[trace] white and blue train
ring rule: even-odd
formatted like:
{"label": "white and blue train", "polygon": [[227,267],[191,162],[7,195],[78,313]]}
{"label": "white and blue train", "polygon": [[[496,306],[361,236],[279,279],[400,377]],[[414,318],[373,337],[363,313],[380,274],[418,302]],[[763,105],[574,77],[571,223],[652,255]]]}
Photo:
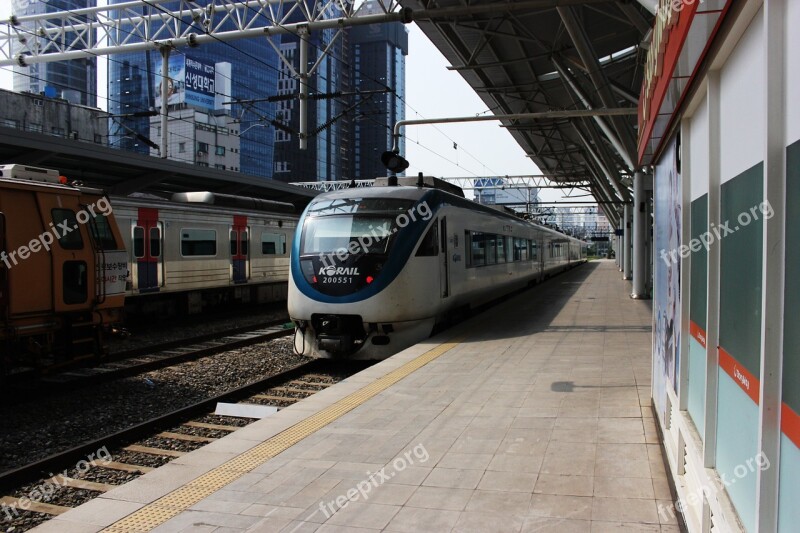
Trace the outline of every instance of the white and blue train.
{"label": "white and blue train", "polygon": [[[585,261],[586,244],[579,240],[499,210],[479,204],[434,186],[381,186],[377,180],[375,187],[350,189],[319,195],[307,208],[299,221],[291,249],[288,309],[296,328],[295,350],[306,355],[329,358],[382,359],[428,337],[436,326],[453,316],[517,290]],[[414,183],[415,178],[400,178],[401,183]],[[430,179],[417,185],[435,184]]]}

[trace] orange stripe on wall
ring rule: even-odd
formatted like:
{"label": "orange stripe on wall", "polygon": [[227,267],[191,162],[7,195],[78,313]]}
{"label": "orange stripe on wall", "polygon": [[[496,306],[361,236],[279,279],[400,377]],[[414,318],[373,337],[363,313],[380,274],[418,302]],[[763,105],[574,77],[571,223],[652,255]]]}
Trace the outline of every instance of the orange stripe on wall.
{"label": "orange stripe on wall", "polygon": [[783,402],[781,412],[781,431],[800,449],[800,416],[785,403]]}
{"label": "orange stripe on wall", "polygon": [[727,352],[722,347],[718,347],[719,359],[719,365],[742,389],[758,406],[759,402],[760,388],[760,383],[759,379],[752,375],[742,364],[737,361]]}
{"label": "orange stripe on wall", "polygon": [[690,333],[692,337],[696,339],[705,349],[706,345],[706,332],[695,323],[692,321],[690,321]]}

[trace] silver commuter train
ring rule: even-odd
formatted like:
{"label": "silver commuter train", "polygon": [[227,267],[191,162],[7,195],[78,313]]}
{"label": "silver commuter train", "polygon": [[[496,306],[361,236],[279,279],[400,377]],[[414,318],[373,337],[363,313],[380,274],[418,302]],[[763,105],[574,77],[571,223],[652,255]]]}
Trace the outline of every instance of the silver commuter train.
{"label": "silver commuter train", "polygon": [[199,313],[206,307],[227,301],[264,303],[284,300],[286,296],[289,265],[288,243],[292,240],[298,219],[293,204],[205,192],[175,193],[169,201],[145,194],[111,198],[113,208],[129,257],[129,275],[126,301],[143,313],[172,314],[176,312]]}
{"label": "silver commuter train", "polygon": [[[452,314],[481,305],[585,261],[586,243],[553,230],[442,190],[438,184],[433,188],[418,186],[377,186],[373,187],[343,190],[317,196],[301,216],[292,246],[288,302],[289,314],[296,326],[295,350],[308,356],[380,360],[430,336],[435,326]],[[415,178],[399,179],[405,184]]]}

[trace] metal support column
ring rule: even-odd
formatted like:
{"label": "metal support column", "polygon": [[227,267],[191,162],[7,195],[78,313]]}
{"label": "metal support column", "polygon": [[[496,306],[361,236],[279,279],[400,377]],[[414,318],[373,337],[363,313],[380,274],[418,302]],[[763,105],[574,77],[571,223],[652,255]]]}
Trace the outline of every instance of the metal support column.
{"label": "metal support column", "polygon": [[639,169],[634,176],[633,232],[633,284],[631,297],[635,299],[640,299],[647,298],[646,289],[646,235],[647,230],[646,225],[647,221],[645,216],[646,212],[646,199],[645,186],[646,174]]}
{"label": "metal support column", "polygon": [[631,220],[631,214],[632,208],[631,204],[624,204],[624,211],[623,236],[623,248],[624,252],[623,257],[623,280],[630,280],[632,275],[631,268],[631,239],[632,235]]}
{"label": "metal support column", "polygon": [[300,39],[299,48],[299,84],[300,88],[299,101],[299,147],[302,151],[307,149],[308,115],[308,97],[309,93],[308,80],[308,31],[302,28],[298,33]]}
{"label": "metal support column", "polygon": [[[707,264],[706,370],[705,411],[703,433],[703,467],[714,468],[716,464],[718,397],[719,354],[720,278],[720,257],[721,243],[716,238],[709,246]],[[707,74],[706,97],[709,129],[708,156],[708,227],[719,226],[721,222],[720,208],[721,186],[721,103],[721,86],[719,70],[712,70]]]}
{"label": "metal support column", "polygon": [[[763,139],[764,155],[764,198],[774,213],[763,221],[763,233],[761,335],[758,448],[770,462],[772,468],[762,468],[757,471],[756,514],[756,532],[767,532],[779,530],[779,496],[781,481],[781,426],[783,372],[791,368],[783,362],[784,328],[780,327],[785,317],[785,280],[788,273],[785,269],[785,255],[787,247],[797,245],[786,241],[786,203],[797,199],[786,197],[787,167],[786,163],[787,129],[787,116],[784,103],[791,97],[787,90],[789,77],[786,71],[788,32],[792,30],[786,24],[789,0],[766,0],[763,9],[763,58],[762,85],[765,89],[764,118],[766,122],[766,134]],[[786,486],[797,481],[785,479]],[[792,327],[787,319],[785,327]],[[793,527],[787,523],[786,530]],[[791,510],[784,515],[790,516]]]}
{"label": "metal support column", "polygon": [[161,107],[160,112],[161,134],[160,148],[159,152],[161,158],[168,158],[168,103],[170,83],[169,82],[169,60],[171,49],[167,46],[162,46],[160,50],[162,58],[161,78]]}

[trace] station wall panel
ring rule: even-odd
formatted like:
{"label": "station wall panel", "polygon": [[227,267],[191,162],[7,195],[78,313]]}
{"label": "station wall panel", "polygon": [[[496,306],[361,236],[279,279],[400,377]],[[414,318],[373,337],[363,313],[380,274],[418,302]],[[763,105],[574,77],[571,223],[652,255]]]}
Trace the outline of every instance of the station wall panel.
{"label": "station wall panel", "polygon": [[787,137],[786,220],[786,252],[784,310],[783,405],[781,427],[782,431],[781,444],[779,499],[779,533],[787,533],[796,531],[800,522],[800,435],[800,422],[797,417],[800,413],[800,328],[797,321],[800,316],[800,202],[800,111],[800,32],[796,30],[800,25],[800,1],[786,1],[787,14],[784,33],[788,42],[784,48],[786,71],[786,133]]}
{"label": "station wall panel", "polygon": [[760,373],[762,254],[763,246],[762,223],[760,218],[745,225],[743,213],[753,219],[750,209],[763,199],[763,164],[759,163],[721,186],[720,216],[723,226],[727,221],[732,232],[720,239],[720,284],[719,375],[716,461],[717,469],[723,479],[736,480],[726,487],[742,521],[750,532],[755,528],[756,474],[751,474],[740,479],[736,476],[737,468],[758,455],[758,400]]}
{"label": "station wall panel", "polygon": [[784,532],[795,531],[800,521],[800,442],[800,329],[797,325],[800,314],[800,204],[797,200],[800,196],[800,139],[787,147],[786,220],[786,238],[785,271],[784,306],[784,342],[781,426],[782,433],[781,444],[781,459],[779,498],[779,531]]}
{"label": "station wall panel", "polygon": [[[691,190],[683,198],[684,223],[691,225],[685,236],[695,238],[709,227],[709,220],[722,223],[715,235],[719,248],[692,250],[680,275],[689,288],[681,294],[690,299],[683,309],[690,315],[672,341],[687,334],[684,342],[687,386],[670,399],[671,415],[662,426],[665,448],[680,499],[685,500],[702,491],[703,501],[683,514],[691,532],[730,531],[738,532],[776,531],[780,533],[797,532],[800,518],[800,317],[800,97],[800,2],[793,0],[744,0],[729,33],[722,36],[705,85],[692,97],[683,120],[688,144],[683,163]],[[773,206],[764,203],[765,181],[775,186],[775,168],[765,166],[766,157],[778,151],[786,157],[785,226],[785,266],[779,280],[765,278],[776,248],[765,249],[764,230],[773,232],[775,223],[783,224],[783,201]],[[772,31],[775,19],[784,23],[783,65],[766,59],[767,44],[774,51],[781,34]],[[780,360],[772,353],[762,361],[762,330],[774,341],[779,333],[784,346]],[[780,324],[764,323],[762,305],[774,303],[781,295],[784,306]],[[657,161],[655,179],[670,166],[673,154],[666,148]],[[655,203],[670,201],[669,184],[655,182]],[[670,307],[669,290],[655,294],[654,311]],[[670,219],[655,219],[655,232],[664,231],[664,240],[669,243]],[[709,351],[702,348],[702,340],[719,333],[719,340]],[[769,415],[781,409],[779,442],[776,442],[776,420]],[[783,102],[766,104],[767,95],[783,94]],[[785,123],[784,139],[777,138],[774,123]],[[654,323],[654,340],[665,332],[664,324]],[[762,380],[762,365],[765,375],[779,375],[782,381]],[[767,115],[764,110],[777,108],[783,116]],[[778,289],[763,295],[764,282]],[[654,399],[657,403],[659,391],[654,371]],[[721,480],[725,490],[707,491]],[[654,352],[654,370],[664,359]],[[671,394],[668,376],[663,376],[662,385]],[[706,361],[716,350],[718,361]],[[697,441],[697,433],[709,442]],[[719,113],[708,114],[718,106]]]}
{"label": "station wall panel", "polygon": [[684,164],[689,168],[690,184],[690,200],[694,201],[709,192],[709,143],[708,100],[705,94],[697,105],[693,115],[689,120],[689,155],[688,159],[684,157]]}
{"label": "station wall panel", "polygon": [[762,39],[763,8],[752,20],[732,52],[720,73],[720,136],[722,157],[720,163],[722,184],[762,161],[765,135],[764,102],[765,87],[756,81],[763,71],[764,44]]}
{"label": "station wall panel", "polygon": [[[689,319],[690,323],[688,365],[688,411],[702,439],[705,420],[706,367],[707,292],[708,252],[704,246],[690,255],[690,290]],[[704,194],[690,203],[690,229],[691,239],[710,238],[708,219],[708,194]]]}
{"label": "station wall panel", "polygon": [[[722,184],[720,207],[721,227],[726,225],[730,232],[720,238],[720,327],[719,338],[720,346],[757,380],[760,374],[762,264],[761,258],[763,246],[763,216],[758,207],[763,198],[763,164],[760,163],[730,181]],[[747,389],[752,392],[756,383],[751,383]],[[726,229],[720,229],[722,235]]]}

